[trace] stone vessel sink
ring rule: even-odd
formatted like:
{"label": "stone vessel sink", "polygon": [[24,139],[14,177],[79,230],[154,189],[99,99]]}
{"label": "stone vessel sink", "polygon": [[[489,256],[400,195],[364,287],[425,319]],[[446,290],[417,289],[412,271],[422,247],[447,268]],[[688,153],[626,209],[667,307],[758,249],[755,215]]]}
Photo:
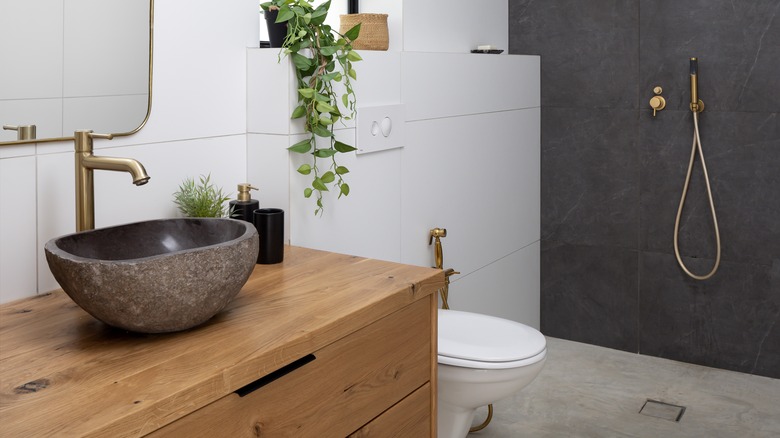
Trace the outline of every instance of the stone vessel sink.
{"label": "stone vessel sink", "polygon": [[258,252],[258,235],[252,223],[234,219],[200,218],[184,218],[147,221],[82,232],[53,239],[45,244],[46,259],[55,278],[70,298],[91,315],[109,325],[135,332],[158,333],[184,330],[201,324],[219,312],[235,297],[247,280],[255,265]]}

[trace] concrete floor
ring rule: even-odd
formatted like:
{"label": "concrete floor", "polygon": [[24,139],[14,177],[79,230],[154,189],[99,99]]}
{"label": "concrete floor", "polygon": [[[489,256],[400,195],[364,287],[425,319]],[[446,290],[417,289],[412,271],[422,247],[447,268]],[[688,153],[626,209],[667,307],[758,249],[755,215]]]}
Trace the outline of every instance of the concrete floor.
{"label": "concrete floor", "polygon": [[[514,396],[494,404],[494,418],[486,429],[470,434],[468,438],[545,437],[700,437],[715,438],[780,437],[780,380],[699,366],[547,337],[548,343],[548,358],[544,369],[533,383]],[[645,415],[638,413],[648,399],[687,407],[679,422]],[[481,409],[474,424],[480,423],[486,415],[486,409]]]}

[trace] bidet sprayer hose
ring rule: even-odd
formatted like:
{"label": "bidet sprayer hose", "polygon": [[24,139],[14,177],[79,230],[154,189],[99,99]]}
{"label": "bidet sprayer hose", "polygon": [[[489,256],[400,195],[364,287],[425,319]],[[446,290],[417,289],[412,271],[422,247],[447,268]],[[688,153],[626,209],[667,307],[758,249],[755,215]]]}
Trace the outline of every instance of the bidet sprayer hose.
{"label": "bidet sprayer hose", "polygon": [[[434,228],[429,231],[429,245],[434,244],[435,258],[435,268],[444,270],[445,280],[445,284],[439,291],[442,302],[442,309],[449,310],[448,297],[450,277],[461,273],[451,268],[443,269],[443,249],[441,243],[441,238],[446,237],[447,233],[446,229],[442,228]],[[493,415],[493,405],[489,403],[487,417],[484,422],[477,426],[470,428],[469,432],[475,432],[483,429],[491,422]]]}
{"label": "bidet sprayer hose", "polygon": [[[686,177],[675,221],[674,232],[674,247],[675,255],[679,265],[686,274],[692,278],[698,280],[704,280],[708,279],[714,275],[718,269],[721,257],[721,244],[717,219],[716,215],[711,187],[702,149],[699,131],[698,120],[698,113],[693,111],[694,125],[694,133],[692,150]],[[685,265],[681,257],[678,244],[679,236],[679,229],[680,221],[690,181],[697,150],[699,155],[704,176],[709,203],[711,213],[714,227],[716,244],[716,257],[714,265],[712,269],[708,274],[702,275],[693,274]],[[692,72],[693,70],[693,59],[692,62]]]}

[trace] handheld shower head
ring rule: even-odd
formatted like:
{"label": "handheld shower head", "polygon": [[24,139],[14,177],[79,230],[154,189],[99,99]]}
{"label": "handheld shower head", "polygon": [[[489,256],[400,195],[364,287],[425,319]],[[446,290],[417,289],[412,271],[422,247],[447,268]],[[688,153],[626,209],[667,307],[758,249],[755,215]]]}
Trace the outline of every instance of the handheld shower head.
{"label": "handheld shower head", "polygon": [[690,58],[690,81],[691,95],[690,108],[692,112],[702,112],[704,109],[704,103],[698,99],[698,62],[697,58],[693,57],[694,58]]}

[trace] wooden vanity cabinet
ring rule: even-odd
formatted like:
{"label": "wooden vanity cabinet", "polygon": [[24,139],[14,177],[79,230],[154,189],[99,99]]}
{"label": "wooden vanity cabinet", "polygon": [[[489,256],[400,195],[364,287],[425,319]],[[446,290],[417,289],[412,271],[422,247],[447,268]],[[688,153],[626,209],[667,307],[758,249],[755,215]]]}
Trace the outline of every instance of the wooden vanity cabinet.
{"label": "wooden vanity cabinet", "polygon": [[284,263],[257,266],[239,295],[217,316],[199,328],[172,334],[141,335],[108,328],[81,310],[61,291],[0,306],[0,436],[27,437],[242,437],[436,437],[437,302],[436,291],[444,285],[443,271],[295,247],[286,247]]}
{"label": "wooden vanity cabinet", "polygon": [[[231,394],[153,433],[148,437],[345,437],[350,435],[362,437],[375,436],[426,436],[431,429],[430,409],[431,339],[420,334],[431,333],[431,300],[420,300],[305,357],[271,378]],[[401,434],[402,430],[409,427],[424,434],[411,435]],[[410,426],[396,420],[409,417]],[[383,415],[397,419],[384,421]]]}

